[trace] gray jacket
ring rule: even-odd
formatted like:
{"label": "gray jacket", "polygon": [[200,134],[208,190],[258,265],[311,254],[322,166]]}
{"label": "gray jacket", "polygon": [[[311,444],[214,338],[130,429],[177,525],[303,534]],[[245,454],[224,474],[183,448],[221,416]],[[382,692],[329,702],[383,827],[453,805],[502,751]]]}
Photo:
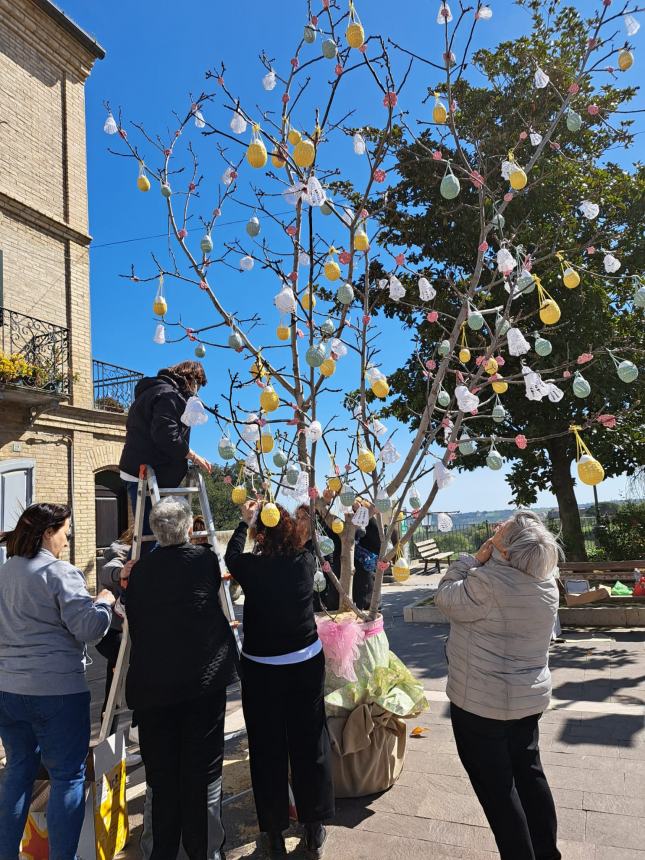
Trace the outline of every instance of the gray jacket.
{"label": "gray jacket", "polygon": [[87,590],[82,572],[67,562],[57,559],[47,550],[42,549],[32,560],[16,555],[0,566],[0,691],[26,695],[61,695],[88,691],[85,675],[85,644],[99,641],[110,627],[111,607],[101,601],[94,602]]}
{"label": "gray jacket", "polygon": [[[100,571],[98,579],[99,586],[112,592],[116,598],[120,597],[122,590],[119,585],[119,579],[123,568],[129,557],[131,548],[129,545],[115,541],[109,547],[105,549],[103,556],[104,563]],[[111,629],[122,631],[122,619],[113,611],[112,616]]]}
{"label": "gray jacket", "polygon": [[451,702],[464,710],[483,717],[500,720],[518,719],[544,711],[550,702],[551,677],[548,665],[548,651],[558,605],[558,592],[555,575],[545,580],[538,580],[510,566],[495,549],[490,560],[481,566],[472,556],[464,556],[451,565],[438,587],[435,603],[451,621],[447,650],[449,665],[447,694]]}

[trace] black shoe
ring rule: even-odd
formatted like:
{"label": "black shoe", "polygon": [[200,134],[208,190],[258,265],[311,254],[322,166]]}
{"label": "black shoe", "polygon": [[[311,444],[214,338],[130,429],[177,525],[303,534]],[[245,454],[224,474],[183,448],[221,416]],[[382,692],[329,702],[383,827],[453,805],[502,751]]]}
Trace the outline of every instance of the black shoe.
{"label": "black shoe", "polygon": [[265,834],[268,845],[270,856],[286,856],[287,852],[285,842],[282,833],[278,831],[268,832]]}
{"label": "black shoe", "polygon": [[305,824],[305,849],[308,855],[312,858],[323,858],[324,847],[327,837],[327,832],[325,826],[320,822],[310,823]]}

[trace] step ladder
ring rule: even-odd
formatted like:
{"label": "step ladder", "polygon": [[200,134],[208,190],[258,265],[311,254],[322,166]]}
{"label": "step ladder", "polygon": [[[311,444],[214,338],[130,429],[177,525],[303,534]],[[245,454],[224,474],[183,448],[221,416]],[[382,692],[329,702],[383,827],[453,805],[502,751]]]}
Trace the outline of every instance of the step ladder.
{"label": "step ladder", "polygon": [[[186,487],[159,488],[154,468],[142,464],[139,473],[131,556],[135,562],[140,558],[143,541],[155,541],[154,535],[142,535],[146,500],[150,498],[153,505],[168,496],[187,498],[192,510],[192,499],[196,497],[199,503],[200,512],[206,527],[205,531],[193,533],[193,537],[207,537],[211,548],[217,557],[222,575],[222,584],[220,590],[220,601],[224,614],[232,627],[239,655],[241,646],[230,589],[231,576],[226,571],[224,560],[217,538],[203,475],[195,465],[189,465]],[[129,662],[131,645],[126,614],[123,620],[122,639],[98,739],[102,741],[129,725],[131,713],[127,707],[125,699],[125,684]]]}

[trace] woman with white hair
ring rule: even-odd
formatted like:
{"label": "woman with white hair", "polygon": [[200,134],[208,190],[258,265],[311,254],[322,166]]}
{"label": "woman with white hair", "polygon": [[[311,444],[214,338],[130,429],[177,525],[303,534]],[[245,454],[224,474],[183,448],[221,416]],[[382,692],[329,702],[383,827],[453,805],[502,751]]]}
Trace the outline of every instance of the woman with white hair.
{"label": "woman with white hair", "polygon": [[458,753],[494,834],[502,860],[558,860],[556,812],[551,792],[540,761],[538,720],[549,703],[551,691],[548,651],[558,605],[557,566],[561,551],[556,539],[535,513],[518,510],[474,556],[464,556],[452,564],[439,585],[435,603],[452,622],[446,650],[449,664],[447,691],[451,704],[451,717]]}
{"label": "woman with white hair", "polygon": [[221,573],[216,556],[208,545],[191,544],[192,513],[185,501],[167,496],[151,508],[150,525],[159,546],[132,566],[127,589],[127,616],[131,639],[130,664],[126,684],[126,700],[139,727],[139,737],[147,782],[152,791],[152,860],[175,860],[181,842],[190,860],[222,860],[225,835],[221,818],[221,783],[227,686],[236,680],[236,647],[232,632],[219,601]]}

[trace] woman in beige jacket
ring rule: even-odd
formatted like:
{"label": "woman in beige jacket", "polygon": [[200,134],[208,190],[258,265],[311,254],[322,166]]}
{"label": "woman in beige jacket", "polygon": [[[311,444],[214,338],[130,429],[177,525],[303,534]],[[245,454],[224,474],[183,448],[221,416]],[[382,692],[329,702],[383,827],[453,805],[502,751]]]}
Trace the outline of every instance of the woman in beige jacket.
{"label": "woman in beige jacket", "polygon": [[549,703],[551,691],[548,651],[558,605],[557,566],[561,550],[555,538],[535,513],[518,510],[474,556],[464,556],[452,564],[439,585],[435,603],[452,622],[447,647],[449,667],[447,693],[451,703],[451,717],[458,753],[493,831],[502,860],[561,860],[556,841],[557,824],[554,802],[540,761],[538,720]]}

